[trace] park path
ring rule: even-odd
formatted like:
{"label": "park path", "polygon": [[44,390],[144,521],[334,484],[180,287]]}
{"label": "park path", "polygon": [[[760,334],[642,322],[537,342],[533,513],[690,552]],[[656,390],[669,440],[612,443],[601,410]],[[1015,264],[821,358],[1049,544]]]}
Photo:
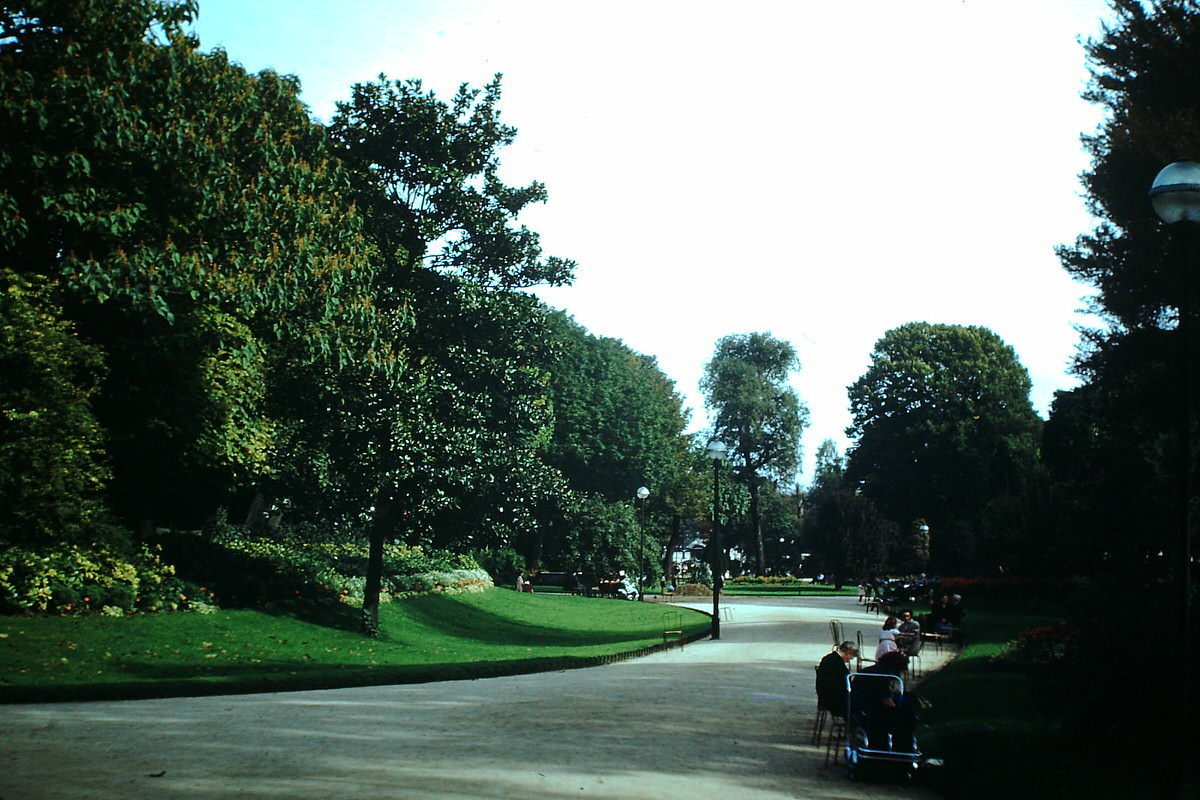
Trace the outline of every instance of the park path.
{"label": "park path", "polygon": [[[642,658],[593,668],[469,681],[251,695],[133,701],[0,706],[0,800],[234,798],[351,800],[381,798],[662,800],[666,798],[773,800],[777,798],[876,798],[926,800],[934,796],[918,787],[849,781],[840,767],[824,767],[824,751],[808,743],[815,704],[813,665],[830,649],[828,619],[842,619],[849,635],[860,628],[871,642],[881,622],[850,598],[730,598],[720,641],[704,640]],[[928,653],[927,668],[946,657]]]}

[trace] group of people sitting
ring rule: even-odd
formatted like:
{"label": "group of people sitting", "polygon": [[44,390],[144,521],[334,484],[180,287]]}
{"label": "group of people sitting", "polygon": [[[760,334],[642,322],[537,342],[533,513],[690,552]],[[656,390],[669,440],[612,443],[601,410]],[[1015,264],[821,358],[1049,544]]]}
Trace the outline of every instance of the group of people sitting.
{"label": "group of people sitting", "polygon": [[853,674],[848,692],[846,678],[852,674],[848,663],[859,654],[855,643],[844,641],[822,659],[817,668],[816,685],[819,709],[846,719],[852,730],[861,733],[867,748],[909,753],[918,751],[915,732],[921,700],[900,690],[900,679],[908,667],[908,656],[896,649],[881,654],[874,664]]}
{"label": "group of people sitting", "polygon": [[[906,676],[910,658],[919,654],[922,644],[922,625],[911,608],[903,608],[898,615],[888,615],[880,631],[873,664],[852,674],[850,662],[860,655],[854,642],[844,641],[822,659],[817,667],[816,686],[819,709],[846,719],[852,735],[863,736],[862,744],[871,749],[908,753],[919,752],[915,736],[918,714],[924,702],[915,695],[901,690],[902,680]],[[929,633],[945,636],[957,636],[963,615],[961,596],[943,594],[930,604],[930,612],[925,619]]]}
{"label": "group of people sitting", "polygon": [[899,652],[908,657],[917,655],[921,647],[921,625],[914,617],[912,609],[903,609],[899,618],[891,614],[887,617],[879,634],[879,640],[874,659],[878,661],[884,654]]}

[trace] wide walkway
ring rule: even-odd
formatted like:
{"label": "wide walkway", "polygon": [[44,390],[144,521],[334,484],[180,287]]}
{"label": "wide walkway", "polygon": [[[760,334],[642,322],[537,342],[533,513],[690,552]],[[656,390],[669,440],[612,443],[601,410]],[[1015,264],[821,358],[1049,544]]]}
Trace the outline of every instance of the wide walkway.
{"label": "wide walkway", "polygon": [[704,640],[648,657],[596,668],[471,681],[238,696],[0,707],[0,799],[9,800],[60,798],[171,799],[196,798],[434,798],[548,800],[583,797],[609,800],[830,798],[930,798],[923,790],[894,784],[849,782],[841,768],[824,766],[824,753],[808,743],[815,702],[812,667],[830,648],[828,620],[835,617],[873,641],[881,619],[863,612],[853,598],[785,599],[729,598],[730,616],[718,641]]}

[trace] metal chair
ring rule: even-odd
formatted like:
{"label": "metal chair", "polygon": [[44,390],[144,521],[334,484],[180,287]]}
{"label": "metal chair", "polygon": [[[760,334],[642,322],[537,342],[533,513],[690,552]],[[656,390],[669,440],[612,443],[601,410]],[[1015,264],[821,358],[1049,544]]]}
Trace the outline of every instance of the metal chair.
{"label": "metal chair", "polygon": [[922,669],[921,651],[923,647],[923,641],[919,633],[912,642],[911,652],[907,653],[908,657],[908,668],[911,675],[914,679],[921,677]]}
{"label": "metal chair", "polygon": [[831,635],[833,648],[836,649],[844,640],[844,632],[842,623],[837,620],[830,620],[829,624]]}
{"label": "metal chair", "polygon": [[858,653],[856,657],[856,671],[861,671],[864,662],[872,664],[876,662],[876,658],[864,656],[864,651],[863,634],[860,629],[856,634]]}
{"label": "metal chair", "polygon": [[663,640],[664,646],[668,641],[668,637],[682,638],[683,631],[682,626],[682,616],[680,612],[676,611],[666,611],[663,615]]}
{"label": "metal chair", "polygon": [[841,750],[841,745],[846,736],[846,717],[831,715],[831,724],[826,742],[825,765],[829,766],[831,762],[836,765],[839,761]]}

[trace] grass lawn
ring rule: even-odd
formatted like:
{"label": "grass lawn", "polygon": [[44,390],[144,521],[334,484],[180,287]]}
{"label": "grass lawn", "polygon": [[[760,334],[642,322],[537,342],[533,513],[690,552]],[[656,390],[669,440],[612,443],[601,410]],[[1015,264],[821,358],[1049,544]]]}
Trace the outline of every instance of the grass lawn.
{"label": "grass lawn", "polygon": [[976,800],[1081,796],[1078,770],[1063,767],[1077,756],[1067,757],[1060,735],[1061,720],[1046,710],[1046,698],[1036,673],[994,663],[992,659],[1025,628],[1052,623],[1061,617],[1030,611],[1027,603],[981,599],[972,603],[963,627],[967,632],[965,647],[955,660],[921,684],[919,693],[934,704],[922,716],[918,737],[925,754],[945,758],[945,766],[937,777],[938,788],[948,797]]}
{"label": "grass lawn", "polygon": [[[558,595],[519,594],[501,588],[479,594],[422,596],[381,606],[382,635],[371,640],[358,634],[359,609],[340,604],[274,613],[258,610],[224,610],[211,614],[164,614],[123,617],[0,617],[0,702],[143,697],[269,691],[466,678],[576,666],[661,644],[664,610],[656,605]],[[681,608],[687,632],[707,633],[709,617]]]}

